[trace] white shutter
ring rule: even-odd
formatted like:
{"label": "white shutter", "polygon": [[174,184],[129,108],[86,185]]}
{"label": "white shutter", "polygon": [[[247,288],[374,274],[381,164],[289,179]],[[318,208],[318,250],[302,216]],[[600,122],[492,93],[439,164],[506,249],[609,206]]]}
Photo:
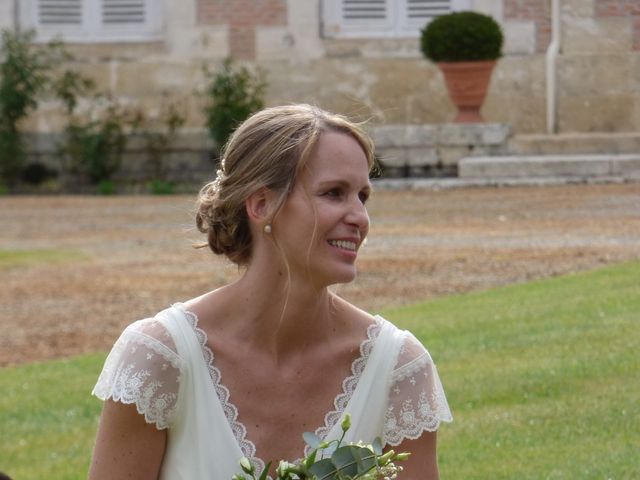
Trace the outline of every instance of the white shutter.
{"label": "white shutter", "polygon": [[397,0],[325,0],[323,5],[324,11],[324,34],[328,36],[345,37],[368,37],[393,36],[395,18],[393,4]]}
{"label": "white shutter", "polygon": [[37,4],[37,24],[44,26],[74,25],[81,26],[83,22],[83,0],[39,0]]}
{"label": "white shutter", "polygon": [[36,29],[38,41],[47,41],[59,37],[68,42],[141,42],[161,39],[163,20],[163,2],[158,0],[21,0],[20,19],[22,27]]}
{"label": "white shutter", "polygon": [[143,24],[145,24],[147,19],[146,4],[146,0],[102,0],[102,7],[101,16],[103,25]]}
{"label": "white shutter", "polygon": [[370,22],[385,21],[388,17],[388,8],[386,0],[342,0],[342,16],[345,22]]}
{"label": "white shutter", "polygon": [[448,13],[452,10],[451,0],[404,0],[403,10],[400,14],[401,21],[398,27],[398,31],[403,34],[413,36],[417,35],[422,28],[435,17]]}

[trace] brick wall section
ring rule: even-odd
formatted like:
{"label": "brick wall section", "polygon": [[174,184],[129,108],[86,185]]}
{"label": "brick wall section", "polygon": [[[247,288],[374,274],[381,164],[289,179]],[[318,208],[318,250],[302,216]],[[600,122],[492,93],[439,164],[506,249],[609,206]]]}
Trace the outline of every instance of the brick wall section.
{"label": "brick wall section", "polygon": [[633,50],[640,50],[640,0],[595,0],[595,11],[597,17],[624,16],[632,16],[633,40]]}
{"label": "brick wall section", "polygon": [[287,11],[286,0],[198,0],[197,9],[198,23],[202,25],[229,25],[229,41],[230,55],[235,58],[244,59],[255,59],[256,45],[256,26],[276,26],[287,25]]}
{"label": "brick wall section", "polygon": [[545,52],[551,40],[551,19],[550,4],[549,0],[504,0],[504,16],[506,20],[533,21],[535,26],[536,36],[536,52]]}

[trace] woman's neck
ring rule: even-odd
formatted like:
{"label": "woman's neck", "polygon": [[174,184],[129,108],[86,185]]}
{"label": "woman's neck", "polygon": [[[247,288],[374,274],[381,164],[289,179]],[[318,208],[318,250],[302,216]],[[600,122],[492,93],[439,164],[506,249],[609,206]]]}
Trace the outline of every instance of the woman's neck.
{"label": "woman's neck", "polygon": [[286,271],[282,272],[275,269],[259,269],[249,267],[241,277],[233,283],[213,292],[205,302],[211,306],[206,310],[212,313],[206,317],[215,319],[215,328],[223,330],[226,337],[235,342],[241,343],[255,351],[261,351],[279,361],[299,355],[301,351],[320,346],[333,335],[340,332],[345,326],[344,315],[340,315],[344,303],[326,288],[318,289],[303,279],[289,278]]}

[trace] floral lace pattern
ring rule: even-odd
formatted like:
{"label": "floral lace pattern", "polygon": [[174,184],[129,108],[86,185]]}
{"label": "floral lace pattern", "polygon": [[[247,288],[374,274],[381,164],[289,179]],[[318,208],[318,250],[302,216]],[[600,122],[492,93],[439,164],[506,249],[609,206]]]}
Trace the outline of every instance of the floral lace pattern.
{"label": "floral lace pattern", "polygon": [[405,341],[399,355],[399,360],[393,373],[389,396],[389,401],[385,415],[384,439],[387,444],[397,447],[405,438],[412,439],[417,439],[426,431],[436,431],[442,421],[449,422],[452,418],[435,366],[429,354],[415,338],[407,332]]}
{"label": "floral lace pattern", "polygon": [[[360,355],[352,364],[351,369],[352,375],[346,378],[342,384],[342,392],[338,394],[334,401],[334,405],[335,409],[327,413],[324,420],[324,425],[315,430],[315,434],[320,438],[325,438],[330,430],[333,428],[342,417],[363,372],[381,329],[382,324],[379,317],[375,317],[376,321],[369,326],[367,330],[367,338],[360,344]],[[307,445],[305,448],[305,455],[310,454],[311,448]]]}
{"label": "floral lace pattern", "polygon": [[127,404],[135,404],[138,412],[144,416],[147,422],[155,424],[159,430],[168,427],[176,410],[182,361],[175,351],[168,346],[173,344],[168,333],[160,323],[154,320],[148,319],[136,322],[127,328],[116,342],[106,361],[96,385],[93,390],[93,394],[103,400],[110,399]]}
{"label": "floral lace pattern", "polygon": [[230,395],[229,389],[221,383],[221,373],[219,369],[214,366],[214,354],[207,344],[208,340],[207,335],[198,325],[198,317],[194,313],[187,310],[180,304],[176,304],[184,313],[187,319],[191,325],[199,341],[203,354],[204,360],[208,368],[213,385],[229,424],[244,456],[250,459],[255,466],[257,471],[260,472],[266,467],[264,461],[256,457],[256,448],[254,443],[247,439],[247,432],[246,428],[242,423],[238,421],[238,410],[229,399]]}

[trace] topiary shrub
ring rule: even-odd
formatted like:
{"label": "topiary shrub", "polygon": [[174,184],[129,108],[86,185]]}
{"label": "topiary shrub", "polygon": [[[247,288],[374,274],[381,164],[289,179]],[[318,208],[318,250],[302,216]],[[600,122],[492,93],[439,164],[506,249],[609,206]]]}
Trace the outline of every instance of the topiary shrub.
{"label": "topiary shrub", "polygon": [[502,48],[504,39],[501,27],[492,17],[475,12],[464,11],[450,13],[437,17],[425,26],[421,33],[421,50],[425,57],[434,62],[452,62],[496,60],[502,56]]}

